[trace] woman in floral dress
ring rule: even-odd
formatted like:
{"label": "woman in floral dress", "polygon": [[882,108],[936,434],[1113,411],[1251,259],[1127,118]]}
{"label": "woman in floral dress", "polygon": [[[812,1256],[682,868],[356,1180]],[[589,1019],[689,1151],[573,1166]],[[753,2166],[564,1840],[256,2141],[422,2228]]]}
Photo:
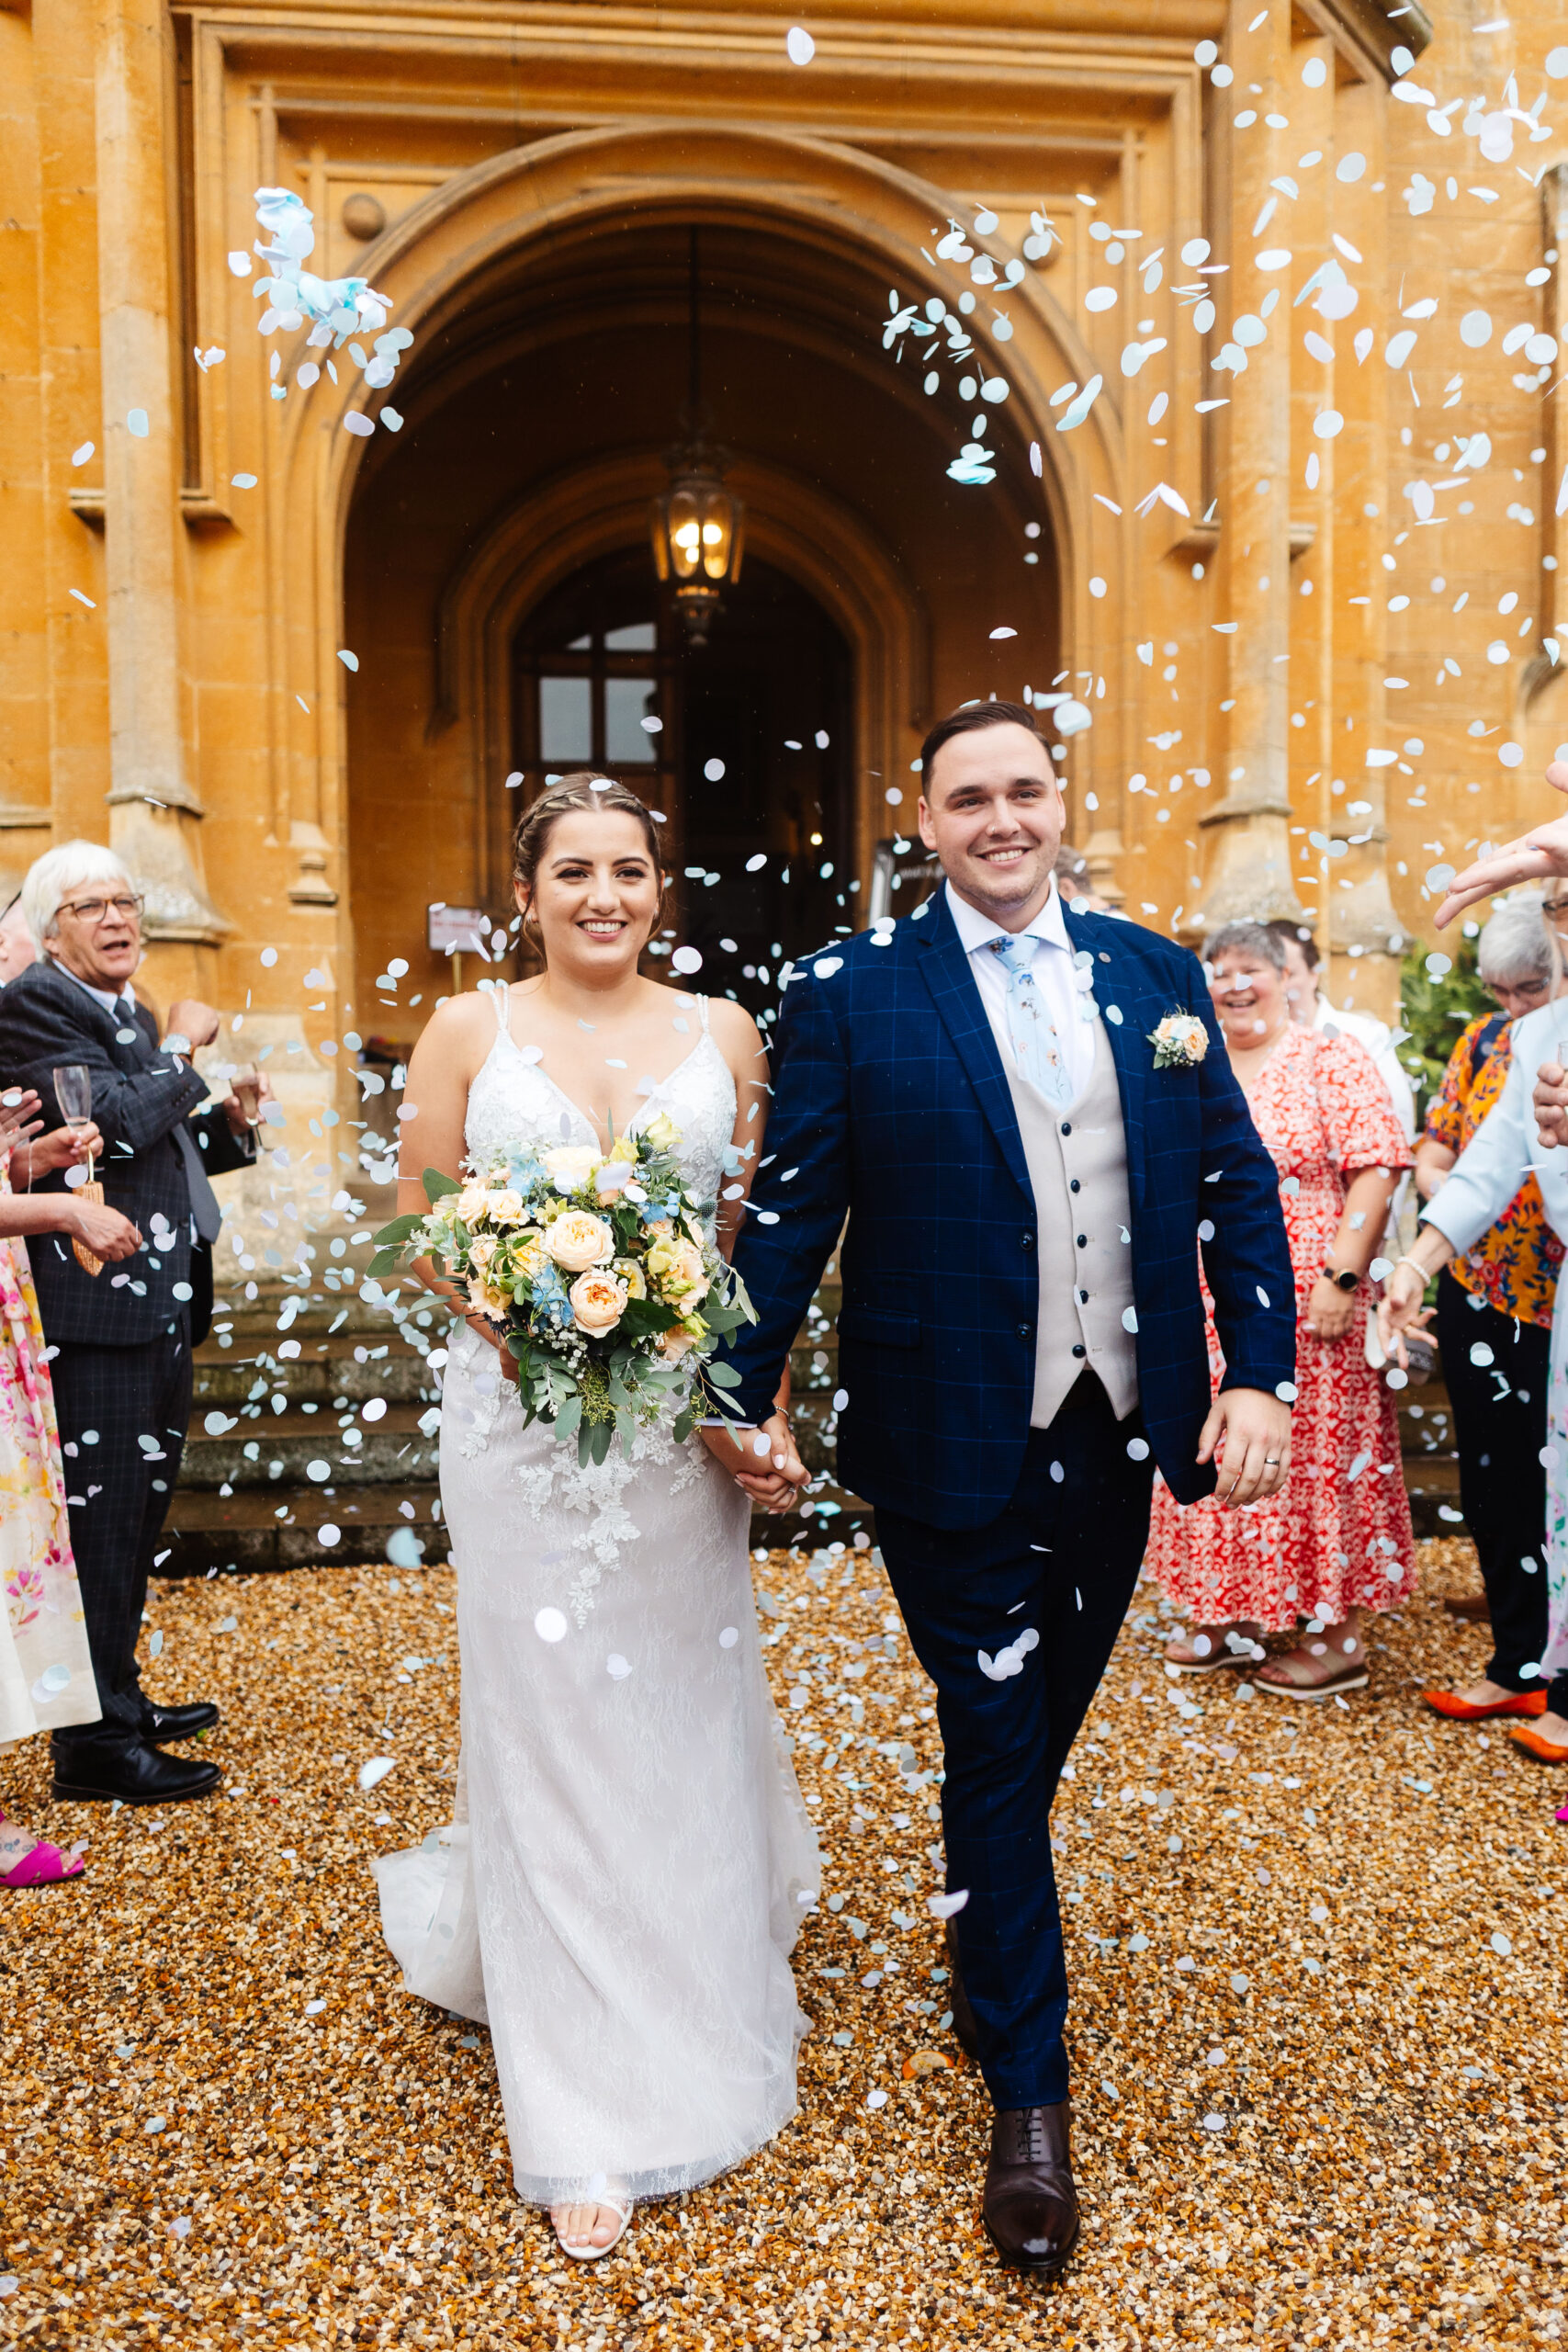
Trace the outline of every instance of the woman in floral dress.
{"label": "woman in floral dress", "polygon": [[[1406,1599],[1414,1580],[1414,1538],[1403,1477],[1395,1396],[1365,1360],[1366,1279],[1409,1148],[1372,1061],[1358,1040],[1293,1024],[1284,989],[1284,952],[1279,939],[1256,923],[1235,923],[1207,943],[1212,990],[1229,1053],[1262,1140],[1276,1160],[1297,1291],[1298,1361],[1291,1473],[1273,1498],[1231,1514],[1209,1499],[1182,1508],[1156,1480],[1149,1555],[1166,1596],[1191,1613],[1192,1627],[1168,1645],[1167,1659],[1188,1673],[1225,1669],[1260,1659],[1259,1636],[1305,1628],[1304,1638],[1265,1664],[1253,1679],[1269,1695],[1316,1700],[1367,1681],[1362,1615]],[[1224,1369],[1210,1311],[1209,1351],[1216,1387]]]}
{"label": "woman in floral dress", "polygon": [[[138,1228],[117,1210],[64,1193],[28,1196],[12,1191],[10,1162],[17,1159],[26,1182],[51,1169],[68,1166],[103,1147],[96,1129],[38,1136],[38,1095],[11,1091],[0,1101],[0,1747],[57,1726],[96,1720],[100,1713],[71,1545],[64,1486],[51,1381],[24,1235],[59,1233],[81,1242],[107,1261],[129,1257],[141,1243]],[[0,1886],[17,1888],[48,1884],[80,1874],[84,1863],[0,1814]]]}

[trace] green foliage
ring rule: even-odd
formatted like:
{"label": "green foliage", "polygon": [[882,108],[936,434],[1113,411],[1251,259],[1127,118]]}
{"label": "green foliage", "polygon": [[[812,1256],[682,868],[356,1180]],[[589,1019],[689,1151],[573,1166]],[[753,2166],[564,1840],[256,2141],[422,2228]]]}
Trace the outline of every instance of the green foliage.
{"label": "green foliage", "polygon": [[1478,975],[1475,939],[1459,936],[1450,946],[1446,938],[1439,952],[1452,956],[1452,968],[1437,978],[1427,971],[1427,945],[1420,943],[1404,957],[1402,967],[1402,1028],[1409,1033],[1397,1051],[1416,1091],[1418,1122],[1424,1119],[1428,1103],[1438,1092],[1453,1047],[1468,1022],[1496,1010],[1495,1002]]}

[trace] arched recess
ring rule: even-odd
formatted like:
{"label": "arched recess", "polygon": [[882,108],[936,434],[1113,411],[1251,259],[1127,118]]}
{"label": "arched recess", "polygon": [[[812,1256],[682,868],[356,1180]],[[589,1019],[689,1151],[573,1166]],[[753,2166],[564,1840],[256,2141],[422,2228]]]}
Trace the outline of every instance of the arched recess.
{"label": "arched recess", "polygon": [[[626,218],[782,224],[803,249],[867,262],[909,299],[955,295],[954,278],[927,261],[923,250],[948,207],[946,193],[892,165],[833,142],[771,132],[657,124],[563,134],[495,158],[444,184],[366,254],[365,269],[417,337],[395,395],[412,425],[427,395],[421,376],[430,348],[524,253]],[[1015,334],[988,356],[1013,388],[996,426],[1010,478],[1029,483],[1030,443],[1041,450],[1041,485],[1060,566],[1063,664],[1112,678],[1138,633],[1138,584],[1129,526],[1118,388],[1109,380],[1083,426],[1063,435],[1048,401],[1061,379],[1097,373],[1093,356],[1045,281],[1032,274],[1009,298]],[[343,399],[324,380],[289,401],[273,512],[272,605],[278,635],[275,681],[286,765],[279,781],[280,815],[297,832],[341,842],[345,833],[344,684],[334,653],[341,639],[343,560],[350,510],[369,445],[342,430]],[[1099,796],[1101,846],[1115,846],[1123,778],[1134,761],[1131,699],[1108,701],[1088,743],[1074,755],[1077,778]],[[831,601],[858,642],[867,639],[863,597],[846,563]],[[821,569],[817,551],[779,526],[771,544],[774,559],[802,578]],[[887,397],[912,398],[913,382],[887,363]],[[1004,239],[979,240],[1002,263],[1012,256]],[[335,727],[296,712],[336,712]],[[868,718],[866,745],[886,722]]]}
{"label": "arched recess", "polygon": [[[656,459],[630,454],[551,479],[499,515],[452,573],[439,600],[434,724],[464,730],[466,763],[473,779],[475,884],[487,901],[503,895],[507,809],[501,786],[513,741],[511,647],[520,621],[564,579],[601,555],[646,542],[649,500],[665,478]],[[926,724],[923,685],[929,668],[929,628],[918,593],[863,517],[797,476],[754,460],[739,459],[728,477],[748,505],[748,551],[776,565],[819,603],[846,638],[855,659],[856,858],[863,872],[886,818],[884,785],[908,770],[909,733]]]}

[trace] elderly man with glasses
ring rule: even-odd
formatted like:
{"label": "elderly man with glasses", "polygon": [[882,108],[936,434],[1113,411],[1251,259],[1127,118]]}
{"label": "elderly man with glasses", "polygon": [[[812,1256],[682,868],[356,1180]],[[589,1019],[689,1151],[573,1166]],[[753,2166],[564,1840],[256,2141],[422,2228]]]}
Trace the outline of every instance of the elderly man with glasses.
{"label": "elderly man with glasses", "polygon": [[[130,990],[142,955],[141,900],[111,850],[80,840],[52,850],[35,863],[23,884],[22,908],[41,956],[0,989],[0,1080],[38,1091],[51,1128],[64,1123],[56,1077],[72,1065],[86,1071],[104,1153],[96,1169],[108,1202],[137,1224],[145,1244],[123,1267],[91,1273],[66,1245],[51,1238],[32,1251],[32,1267],[52,1373],[75,1558],[103,1720],[54,1734],[55,1797],[162,1804],[210,1792],[220,1776],[213,1764],[163,1754],[163,1744],[191,1738],[218,1722],[215,1705],[156,1706],[141,1692],[136,1652],[149,1573],[181,1460],[192,1397],[192,1349],[208,1334],[212,1306],[212,1254],[222,1216],[209,1178],[254,1160],[254,1141],[237,1097],[213,1107],[190,1056],[218,1035],[219,1014],[194,1000],[174,1004],[162,1043],[152,1016]],[[69,1181],[51,1174],[39,1190]]]}

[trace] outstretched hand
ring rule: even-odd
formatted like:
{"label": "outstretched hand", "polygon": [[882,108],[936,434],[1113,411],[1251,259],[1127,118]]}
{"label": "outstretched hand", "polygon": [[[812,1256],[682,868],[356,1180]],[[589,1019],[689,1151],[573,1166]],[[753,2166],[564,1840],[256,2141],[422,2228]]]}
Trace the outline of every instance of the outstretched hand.
{"label": "outstretched hand", "polygon": [[[1476,901],[1524,881],[1551,876],[1568,876],[1568,815],[1546,822],[1457,874],[1434,920],[1440,930]],[[1546,781],[1557,791],[1568,796],[1568,762],[1553,761],[1545,770]]]}
{"label": "outstretched hand", "polygon": [[1284,1485],[1291,1464],[1291,1412],[1278,1396],[1242,1386],[1222,1391],[1214,1400],[1201,1433],[1197,1460],[1200,1465],[1218,1457],[1219,1487],[1216,1498],[1224,1509],[1236,1509],[1273,1495]]}
{"label": "outstretched hand", "polygon": [[703,1426],[698,1432],[706,1449],[743,1490],[766,1511],[775,1514],[793,1509],[809,1475],[799,1456],[787,1419],[777,1411],[761,1427]]}

